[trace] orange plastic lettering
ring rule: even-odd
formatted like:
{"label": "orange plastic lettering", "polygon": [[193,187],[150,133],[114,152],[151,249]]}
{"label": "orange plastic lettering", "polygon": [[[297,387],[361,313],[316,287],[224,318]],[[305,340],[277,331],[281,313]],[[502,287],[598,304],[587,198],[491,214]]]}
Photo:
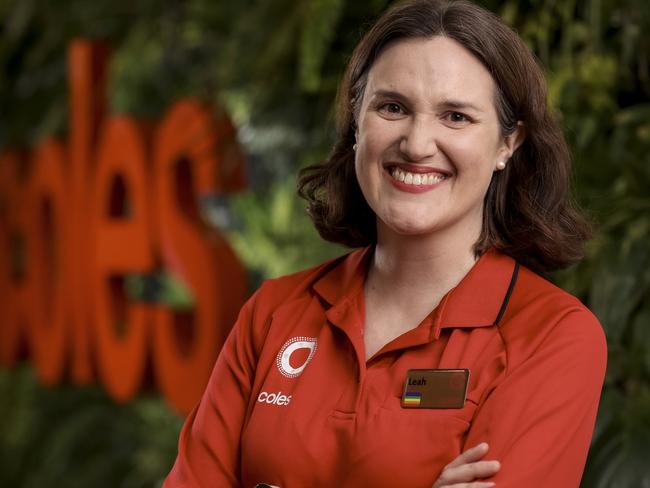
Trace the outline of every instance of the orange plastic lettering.
{"label": "orange plastic lettering", "polygon": [[244,298],[245,283],[244,272],[226,242],[216,234],[210,242],[206,242],[207,230],[197,209],[198,194],[219,190],[216,127],[208,110],[191,101],[182,101],[173,106],[162,121],[155,137],[154,176],[155,197],[154,204],[162,257],[166,268],[185,282],[191,290],[195,299],[195,306],[192,314],[178,314],[158,306],[154,330],[154,367],[158,385],[171,404],[181,412],[188,412],[200,397],[205,386],[218,351],[223,343],[234,318],[233,310],[240,307]]}
{"label": "orange plastic lettering", "polygon": [[24,317],[25,273],[24,269],[20,269],[24,264],[24,256],[16,255],[20,248],[18,241],[20,235],[24,243],[24,224],[23,187],[19,174],[19,165],[24,164],[19,155],[13,152],[5,152],[0,157],[0,306],[2,310],[2,320],[0,320],[0,363],[9,366],[14,364],[25,351],[26,341],[25,321]]}
{"label": "orange plastic lettering", "polygon": [[89,264],[89,251],[87,230],[89,221],[88,202],[91,193],[90,184],[93,168],[91,162],[99,124],[103,117],[104,101],[105,71],[107,52],[101,45],[84,40],[76,40],[71,45],[69,51],[69,73],[71,97],[70,102],[70,135],[69,140],[70,166],[68,175],[70,231],[67,250],[69,317],[73,325],[74,334],[72,364],[72,377],[78,384],[85,384],[92,380],[93,372],[91,363],[90,326],[92,319],[88,296],[87,271]]}
{"label": "orange plastic lettering", "polygon": [[[191,100],[179,101],[169,110],[150,141],[145,126],[129,117],[114,117],[104,120],[104,95],[108,51],[102,44],[78,39],[69,46],[68,67],[70,83],[70,128],[67,146],[50,138],[38,145],[30,160],[17,152],[0,153],[0,364],[11,365],[29,353],[43,383],[56,384],[67,374],[75,383],[86,384],[98,377],[114,399],[123,402],[133,397],[141,386],[151,353],[157,385],[173,407],[187,413],[202,394],[213,364],[247,292],[245,270],[220,231],[204,222],[197,200],[205,195],[226,195],[245,187],[244,161],[232,123],[224,116],[215,121],[211,110]],[[157,273],[162,270],[178,277],[190,290],[195,300],[192,310],[174,311],[165,302],[152,305],[128,300],[125,287],[128,275]]]}
{"label": "orange plastic lettering", "polygon": [[92,203],[92,222],[89,241],[92,251],[91,284],[98,371],[102,380],[111,396],[120,401],[126,401],[134,396],[141,384],[145,368],[149,335],[148,321],[151,317],[151,309],[144,304],[127,302],[125,290],[125,278],[128,274],[149,272],[153,266],[148,193],[148,180],[146,174],[146,149],[144,139],[135,122],[126,117],[110,119],[103,128],[99,145]]}
{"label": "orange plastic lettering", "polygon": [[68,211],[64,174],[65,154],[63,146],[60,142],[49,139],[38,145],[34,152],[28,191],[26,224],[29,229],[26,245],[28,260],[28,272],[30,279],[30,293],[29,308],[34,316],[30,323],[29,333],[32,357],[40,380],[46,384],[56,384],[63,376],[68,336],[66,317],[65,255],[67,233]]}

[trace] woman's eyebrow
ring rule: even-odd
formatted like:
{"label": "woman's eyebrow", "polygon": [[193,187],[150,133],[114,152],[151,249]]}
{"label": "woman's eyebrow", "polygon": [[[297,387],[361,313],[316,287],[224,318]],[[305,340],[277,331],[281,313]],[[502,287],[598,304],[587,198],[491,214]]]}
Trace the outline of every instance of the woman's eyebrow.
{"label": "woman's eyebrow", "polygon": [[[482,113],[485,111],[471,102],[453,99],[444,99],[435,105],[440,109],[465,110],[472,110],[476,112]],[[408,97],[398,91],[383,89],[379,89],[373,92],[373,98],[392,98],[407,101]]]}
{"label": "woman's eyebrow", "polygon": [[469,102],[457,100],[449,99],[445,99],[438,103],[437,106],[447,109],[460,110],[468,110],[466,109],[472,110],[476,112],[483,112],[483,110],[477,106]]}
{"label": "woman's eyebrow", "polygon": [[401,93],[393,90],[380,89],[373,92],[373,98],[395,98],[403,100],[405,100],[407,97]]}

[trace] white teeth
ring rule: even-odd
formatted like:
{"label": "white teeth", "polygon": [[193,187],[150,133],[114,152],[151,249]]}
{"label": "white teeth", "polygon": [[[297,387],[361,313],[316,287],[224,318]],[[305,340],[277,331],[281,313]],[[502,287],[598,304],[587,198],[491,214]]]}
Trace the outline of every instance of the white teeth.
{"label": "white teeth", "polygon": [[398,181],[411,185],[432,185],[445,179],[444,175],[438,173],[418,174],[411,173],[403,171],[396,167],[391,171],[391,176]]}

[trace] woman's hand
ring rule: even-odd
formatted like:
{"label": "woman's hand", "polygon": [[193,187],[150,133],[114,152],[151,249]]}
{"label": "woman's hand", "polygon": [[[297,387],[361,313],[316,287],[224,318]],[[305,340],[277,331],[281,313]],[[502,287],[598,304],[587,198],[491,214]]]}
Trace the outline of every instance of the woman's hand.
{"label": "woman's hand", "polygon": [[494,475],[500,468],[500,464],[497,460],[489,461],[482,461],[481,459],[488,451],[489,447],[487,443],[482,443],[463,452],[450,463],[444,467],[440,475],[433,488],[488,488],[496,485],[492,482],[476,481],[479,479],[488,477]]}

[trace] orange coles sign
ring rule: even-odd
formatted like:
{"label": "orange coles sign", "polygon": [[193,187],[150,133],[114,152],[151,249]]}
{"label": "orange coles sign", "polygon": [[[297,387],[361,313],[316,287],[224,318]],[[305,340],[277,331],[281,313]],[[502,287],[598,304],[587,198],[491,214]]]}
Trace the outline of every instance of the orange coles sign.
{"label": "orange coles sign", "polygon": [[[246,296],[245,271],[222,235],[204,225],[194,203],[201,194],[234,192],[244,188],[243,160],[236,144],[234,126],[226,119],[215,120],[208,109],[189,99],[174,104],[152,133],[130,116],[103,117],[103,94],[107,53],[100,45],[81,40],[72,43],[69,53],[69,72],[71,83],[71,124],[68,144],[51,139],[42,142],[28,155],[11,151],[0,155],[0,363],[11,366],[26,353],[30,355],[42,382],[54,385],[67,375],[77,384],[87,384],[97,377],[116,401],[131,400],[142,384],[151,363],[156,383],[170,403],[181,412],[188,412],[201,395],[217,354]],[[192,292],[195,308],[182,315],[158,303],[132,302],[124,294],[124,277],[130,274],[149,274],[162,268],[181,279]]]}

